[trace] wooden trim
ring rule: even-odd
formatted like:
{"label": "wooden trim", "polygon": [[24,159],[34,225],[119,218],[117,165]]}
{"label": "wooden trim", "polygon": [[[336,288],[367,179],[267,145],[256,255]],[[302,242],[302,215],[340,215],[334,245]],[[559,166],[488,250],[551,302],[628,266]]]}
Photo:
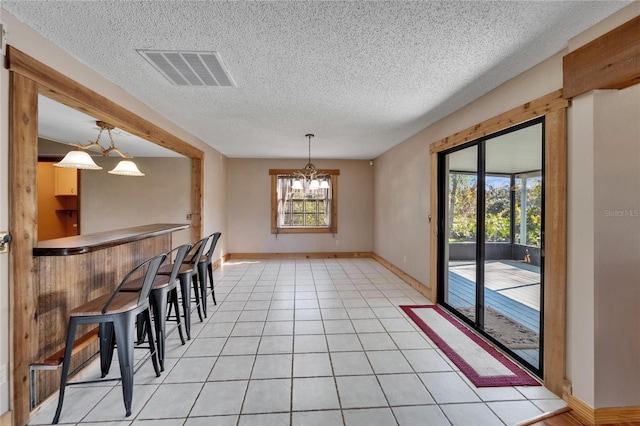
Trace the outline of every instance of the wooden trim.
{"label": "wooden trim", "polygon": [[566,325],[567,237],[567,141],[566,135],[567,121],[566,108],[548,113],[545,117],[545,139],[544,156],[545,160],[544,181],[544,246],[542,252],[544,256],[544,298],[543,375],[544,385],[558,396],[562,396],[564,387],[566,344]]}
{"label": "wooden trim", "polygon": [[[562,91],[558,90],[434,143],[430,148],[431,158],[431,205],[432,223],[430,247],[433,250],[430,263],[430,280],[438,279],[433,274],[437,267],[437,153],[514,126],[521,123],[540,116],[545,116],[545,223],[545,264],[544,273],[545,291],[544,296],[543,377],[544,385],[558,396],[562,396],[565,371],[566,341],[565,337],[566,315],[566,271],[567,221],[566,217],[567,173],[566,109],[570,104],[568,100],[562,98]],[[436,293],[432,300],[437,300],[437,285],[432,285]]]}
{"label": "wooden trim", "polygon": [[243,259],[275,259],[298,258],[318,259],[327,258],[373,258],[374,254],[371,252],[292,252],[290,253],[230,253],[225,256],[227,256],[226,260]]}
{"label": "wooden trim", "polygon": [[582,422],[587,425],[595,425],[595,410],[590,406],[578,398],[572,395],[569,395],[568,402],[568,406],[573,410],[572,415]]}
{"label": "wooden trim", "polygon": [[571,380],[565,378],[563,381],[563,385],[562,398],[563,400],[568,401],[570,395],[572,395],[572,384]]}
{"label": "wooden trim", "polygon": [[[295,173],[301,171],[298,169],[269,169],[269,174],[272,175],[294,175]],[[324,169],[318,171],[319,173],[337,176],[341,174],[339,169]]]}
{"label": "wooden trim", "polygon": [[202,238],[204,199],[203,195],[204,181],[204,156],[197,158],[192,158],[192,167],[191,198],[191,203],[192,207],[191,212],[191,241],[196,242]]}
{"label": "wooden trim", "polygon": [[430,216],[429,220],[430,234],[429,282],[430,294],[427,296],[432,302],[437,303],[438,264],[438,179],[438,153],[431,153],[430,156]]}
{"label": "wooden trim", "polygon": [[225,260],[224,257],[217,260],[212,263],[212,270],[216,270],[221,267]]}
{"label": "wooden trim", "polygon": [[34,59],[12,46],[7,46],[7,60],[9,70],[22,75],[38,83],[40,93],[70,107],[81,111],[158,145],[191,158],[202,158],[204,153],[200,150],[183,141],[177,137],[146,120],[126,110],[122,107],[109,99],[85,87],[59,72]]}
{"label": "wooden trim", "polygon": [[[99,327],[95,327],[74,341],[73,348],[71,354],[72,356],[80,352],[95,342],[99,340]],[[43,365],[52,366],[60,366],[64,361],[66,348],[65,346],[48,357],[43,361]]]}
{"label": "wooden trim", "polygon": [[271,178],[271,212],[270,210],[271,218],[270,222],[271,224],[271,234],[275,234],[278,232],[277,225],[277,212],[278,208],[277,193],[277,174],[271,174],[270,172]]}
{"label": "wooden trim", "polygon": [[333,234],[338,234],[338,211],[339,207],[338,202],[338,174],[331,176],[332,184],[331,183],[332,198],[332,208],[331,215],[332,213],[331,224],[331,229],[330,229]]}
{"label": "wooden trim", "polygon": [[640,422],[640,406],[620,407],[611,407],[595,409],[580,399],[573,395],[569,395],[568,402],[568,406],[573,410],[571,414],[587,425],[627,424]]}
{"label": "wooden trim", "polygon": [[37,83],[39,93],[77,110],[109,123],[139,137],[192,159],[192,198],[191,202],[192,226],[191,237],[193,242],[200,240],[202,233],[202,213],[203,203],[202,198],[204,153],[200,150],[154,124],[131,112],[105,97],[78,83],[61,73],[34,59],[12,46],[7,46],[7,63],[10,71],[24,76]]}
{"label": "wooden trim", "polygon": [[599,425],[616,424],[628,424],[638,422],[640,422],[640,406],[634,406],[632,407],[622,407],[600,408],[595,410],[595,424]]}
{"label": "wooden trim", "polygon": [[[329,227],[314,228],[304,227],[295,227],[291,228],[279,228],[277,231],[277,234],[330,234],[334,233],[333,229]],[[276,233],[274,230],[273,234]]]}
{"label": "wooden trim", "polygon": [[37,122],[38,86],[34,81],[15,73],[10,73],[9,105],[9,226],[13,239],[11,244],[10,265],[10,303],[12,315],[10,324],[11,372],[10,379],[13,415],[15,424],[22,425],[29,422],[29,364],[32,354],[37,352],[39,344],[38,337],[37,309],[38,303],[37,284],[37,271],[35,259],[32,255],[32,250],[37,241]]}
{"label": "wooden trim", "polygon": [[563,79],[564,97],[568,99],[598,89],[622,89],[640,83],[640,16],[631,20],[570,53],[563,57]]}
{"label": "wooden trim", "polygon": [[0,415],[0,426],[12,426],[13,424],[12,413],[14,412],[10,411],[8,411]]}
{"label": "wooden trim", "polygon": [[390,262],[373,252],[372,257],[381,264],[391,271],[408,284],[415,289],[421,294],[430,300],[435,303],[435,300],[430,297],[432,293],[431,289],[425,285]]}
{"label": "wooden trim", "polygon": [[433,143],[430,147],[430,153],[437,153],[477,139],[544,115],[557,110],[567,108],[570,104],[568,100],[562,97],[562,90],[558,90],[508,111],[490,119],[484,121],[452,135]]}
{"label": "wooden trim", "polygon": [[31,251],[37,242],[37,153],[38,131],[37,122],[38,94],[44,95],[166,148],[192,158],[192,197],[191,204],[193,241],[199,240],[202,232],[202,198],[204,153],[173,135],[12,47],[8,46],[7,64],[10,71],[9,132],[9,225],[13,237],[10,261],[10,299],[13,307],[10,327],[11,369],[11,403],[14,424],[26,424],[29,420],[29,362],[38,350],[38,292],[36,286],[38,270]]}

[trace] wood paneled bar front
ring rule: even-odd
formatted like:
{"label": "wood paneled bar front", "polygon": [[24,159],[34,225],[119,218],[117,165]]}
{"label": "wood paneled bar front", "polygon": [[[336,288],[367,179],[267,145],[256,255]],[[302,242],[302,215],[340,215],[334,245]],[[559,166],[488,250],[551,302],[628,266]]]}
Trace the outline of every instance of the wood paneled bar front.
{"label": "wood paneled bar front", "polygon": [[[38,242],[33,251],[37,273],[36,286],[37,304],[31,329],[36,335],[32,340],[39,343],[30,347],[28,364],[39,363],[52,354],[64,347],[70,310],[94,298],[111,293],[128,272],[140,263],[154,255],[168,251],[172,246],[172,233],[190,227],[185,224],[153,224],[92,234],[69,237]],[[36,377],[37,401],[41,401],[59,389],[60,370],[48,371],[37,371]],[[97,342],[84,349],[74,356],[71,368],[75,368],[98,351]],[[89,330],[92,326],[85,326],[76,333],[79,337]]]}

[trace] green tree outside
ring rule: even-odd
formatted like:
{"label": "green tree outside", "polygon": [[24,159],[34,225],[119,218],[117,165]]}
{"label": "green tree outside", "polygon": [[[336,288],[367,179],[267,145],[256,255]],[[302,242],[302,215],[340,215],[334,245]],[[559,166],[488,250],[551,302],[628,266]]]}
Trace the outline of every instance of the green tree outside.
{"label": "green tree outside", "polygon": [[[477,180],[476,175],[456,173],[449,173],[449,192],[448,209],[450,229],[449,242],[475,242],[477,230]],[[485,213],[486,242],[510,242],[510,179],[506,177],[498,177],[492,176],[487,178],[485,200],[486,204]],[[541,227],[542,179],[537,177],[527,179],[526,204],[526,245],[539,247],[541,239]],[[522,203],[520,199],[523,179],[516,177],[515,194],[515,242],[520,243],[520,217]]]}

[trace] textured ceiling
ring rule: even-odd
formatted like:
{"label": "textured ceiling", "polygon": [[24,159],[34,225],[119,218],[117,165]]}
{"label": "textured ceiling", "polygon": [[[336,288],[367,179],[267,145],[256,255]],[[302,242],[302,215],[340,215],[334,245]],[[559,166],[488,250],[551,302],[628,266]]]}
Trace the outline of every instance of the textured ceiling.
{"label": "textured ceiling", "polygon": [[[316,133],[312,145],[313,158],[369,159],[375,157],[429,125],[566,47],[566,41],[627,4],[631,1],[572,1],[314,2],[106,1],[2,1],[2,7],[57,45],[186,130],[229,157],[304,158],[307,154],[306,133]],[[135,49],[217,51],[238,87],[175,87],[138,54]]]}

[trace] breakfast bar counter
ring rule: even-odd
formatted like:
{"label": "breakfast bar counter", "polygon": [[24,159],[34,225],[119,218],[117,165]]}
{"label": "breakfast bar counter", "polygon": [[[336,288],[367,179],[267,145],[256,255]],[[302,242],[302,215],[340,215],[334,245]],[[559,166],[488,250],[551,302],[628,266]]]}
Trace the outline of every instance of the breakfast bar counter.
{"label": "breakfast bar counter", "polygon": [[[52,354],[64,347],[70,310],[100,296],[112,293],[124,276],[136,266],[152,256],[169,251],[172,247],[172,233],[189,228],[189,224],[151,224],[116,230],[49,240],[38,242],[33,249],[36,278],[37,303],[31,317],[34,322],[32,329],[38,335],[30,341],[39,343],[29,347],[29,364],[37,364]],[[37,383],[37,401],[41,402],[59,388],[59,371],[38,371],[35,379]],[[75,355],[72,361],[72,369],[89,359],[97,350],[98,345],[94,344]],[[78,335],[84,334],[87,330],[78,329]]]}
{"label": "breakfast bar counter", "polygon": [[50,240],[40,241],[33,249],[33,256],[62,256],[80,254],[86,253],[140,240],[161,235],[189,228],[188,224],[152,224],[97,233],[61,238]]}

